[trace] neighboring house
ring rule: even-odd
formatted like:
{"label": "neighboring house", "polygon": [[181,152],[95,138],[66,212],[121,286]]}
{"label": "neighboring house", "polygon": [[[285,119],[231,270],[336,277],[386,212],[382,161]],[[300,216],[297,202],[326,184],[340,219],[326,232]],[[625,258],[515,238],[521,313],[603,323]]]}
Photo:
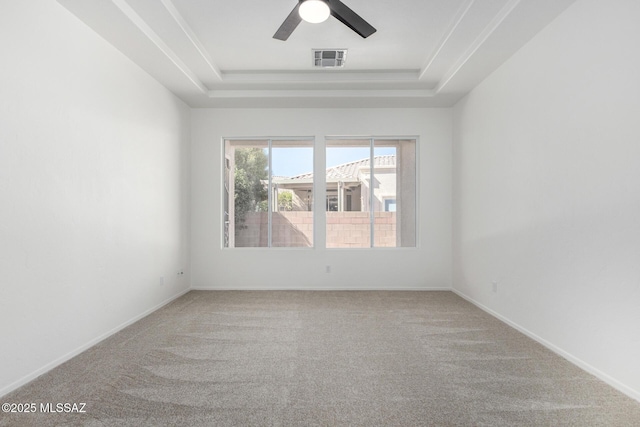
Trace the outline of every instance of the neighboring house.
{"label": "neighboring house", "polygon": [[[371,175],[370,158],[360,160],[332,167],[326,170],[326,198],[325,202],[327,211],[360,211],[367,212],[371,210],[370,192],[371,184],[370,179]],[[396,155],[384,155],[374,157],[373,207],[375,211],[381,211],[396,212]],[[278,200],[278,196],[284,192],[293,192],[293,203],[292,210],[311,210],[311,206],[314,174],[308,173],[292,177],[273,177],[272,181],[274,185],[274,200]]]}

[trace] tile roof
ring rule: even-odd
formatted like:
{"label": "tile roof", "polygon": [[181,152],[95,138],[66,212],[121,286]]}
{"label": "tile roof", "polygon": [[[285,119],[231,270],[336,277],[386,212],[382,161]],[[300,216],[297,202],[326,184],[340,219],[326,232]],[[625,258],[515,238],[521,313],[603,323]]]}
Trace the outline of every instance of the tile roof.
{"label": "tile roof", "polygon": [[[366,158],[360,160],[331,167],[326,169],[326,176],[327,180],[358,181],[358,173],[361,168],[370,166],[370,158]],[[377,167],[396,167],[396,155],[383,155],[374,157],[374,169]],[[314,174],[312,173],[289,177],[290,180],[308,180],[313,178]],[[284,177],[283,181],[287,179]]]}

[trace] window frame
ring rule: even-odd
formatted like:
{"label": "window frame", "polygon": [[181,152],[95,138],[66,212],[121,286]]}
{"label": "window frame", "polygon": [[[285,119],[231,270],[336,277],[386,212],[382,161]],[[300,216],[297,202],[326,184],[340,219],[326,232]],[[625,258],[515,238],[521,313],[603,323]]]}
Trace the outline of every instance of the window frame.
{"label": "window frame", "polygon": [[[221,219],[220,223],[221,231],[220,245],[222,249],[245,250],[275,249],[280,250],[349,250],[354,248],[334,247],[327,247],[327,228],[326,205],[327,201],[326,162],[327,141],[361,141],[365,140],[374,141],[413,141],[415,158],[414,167],[414,238],[416,243],[412,246],[391,246],[387,247],[373,246],[375,236],[371,236],[371,243],[369,247],[355,248],[356,250],[366,249],[388,251],[407,250],[411,251],[419,249],[421,245],[420,214],[420,177],[421,173],[420,150],[420,137],[415,135],[373,136],[333,135],[316,136],[240,137],[221,137],[221,153],[222,163],[220,193]],[[266,141],[270,144],[274,141],[306,141],[312,149],[313,179],[312,188],[313,194],[311,207],[313,228],[313,242],[311,246],[254,246],[238,247],[225,245],[225,216],[229,214],[225,210],[225,195],[226,153],[225,146],[227,141],[232,142]],[[272,184],[272,156],[269,156],[269,189]],[[372,234],[375,219],[373,217],[375,211],[371,211]],[[269,205],[271,207],[271,191],[268,191]],[[272,225],[270,221],[268,233],[271,234]],[[371,157],[375,157],[373,151],[370,149]],[[317,165],[318,160],[324,163],[321,165]],[[324,233],[323,239],[318,238]],[[269,208],[269,217],[272,214]],[[271,244],[271,235],[268,240]],[[322,178],[318,178],[321,174]]]}
{"label": "window frame", "polygon": [[[328,142],[344,141],[346,147],[348,142],[353,141],[355,146],[359,143],[369,141],[371,173],[375,175],[374,159],[375,155],[375,143],[383,141],[413,141],[414,145],[414,155],[415,159],[414,166],[414,193],[413,197],[415,205],[414,208],[414,240],[415,244],[412,246],[390,246],[384,247],[378,246],[374,246],[375,240],[374,232],[375,222],[375,210],[373,209],[374,199],[373,195],[374,190],[372,185],[369,191],[370,215],[370,245],[367,247],[349,248],[345,247],[327,247],[326,241],[327,229],[327,222],[325,214],[325,245],[324,249],[329,250],[383,250],[417,250],[420,246],[420,230],[419,226],[420,210],[420,202],[419,198],[420,190],[420,137],[415,135],[374,136],[376,135],[362,136],[334,135],[324,136],[324,156],[325,160],[324,171],[327,169],[326,158],[326,151],[329,146]],[[322,180],[325,185],[325,199],[327,195],[326,186],[326,173]],[[396,165],[396,173],[399,172]]]}
{"label": "window frame", "polygon": [[[291,142],[293,147],[308,147],[312,149],[312,165],[315,165],[315,159],[317,146],[315,137],[307,136],[299,137],[286,136],[278,137],[221,137],[222,176],[221,195],[222,219],[221,223],[222,229],[221,245],[223,250],[230,249],[236,250],[241,249],[253,250],[258,249],[290,249],[307,250],[316,248],[317,222],[313,206],[316,202],[316,189],[315,174],[312,186],[312,206],[311,210],[313,221],[313,241],[311,246],[273,246],[272,236],[273,226],[273,193],[272,152],[274,141],[277,149],[282,146],[278,143]],[[230,181],[227,171],[228,162],[226,147],[228,142],[232,147],[267,148],[268,152],[267,156],[268,160],[267,207],[268,218],[267,231],[267,246],[235,246],[235,235],[232,241],[227,223],[230,223],[230,213],[227,206],[236,201],[230,198],[231,193],[227,187],[227,182]],[[304,142],[309,145],[295,145],[294,142]],[[261,147],[265,142],[268,147]],[[229,245],[233,240],[234,246]]]}

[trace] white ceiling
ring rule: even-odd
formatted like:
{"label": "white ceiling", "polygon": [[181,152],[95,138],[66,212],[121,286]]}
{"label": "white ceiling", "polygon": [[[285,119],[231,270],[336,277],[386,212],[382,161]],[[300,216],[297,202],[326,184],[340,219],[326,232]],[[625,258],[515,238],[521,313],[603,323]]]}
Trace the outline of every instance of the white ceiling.
{"label": "white ceiling", "polygon": [[[192,107],[408,107],[451,106],[508,58],[575,0],[345,0],[342,1],[378,30],[369,38],[363,39],[333,17],[321,24],[301,23],[286,42],[273,39],[273,35],[296,4],[298,0],[57,0],[65,7]],[[313,48],[348,48],[346,67],[339,69],[316,69],[311,65]]]}

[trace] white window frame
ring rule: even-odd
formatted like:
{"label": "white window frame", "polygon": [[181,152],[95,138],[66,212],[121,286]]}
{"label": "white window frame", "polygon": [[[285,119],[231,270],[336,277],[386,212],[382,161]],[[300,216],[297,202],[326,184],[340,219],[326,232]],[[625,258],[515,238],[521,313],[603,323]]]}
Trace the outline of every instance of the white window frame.
{"label": "white window frame", "polygon": [[[272,246],[272,238],[273,214],[271,206],[273,202],[272,195],[272,156],[273,142],[279,143],[288,141],[295,142],[307,142],[312,149],[312,165],[314,162],[317,147],[315,137],[223,137],[221,146],[222,152],[223,167],[222,188],[222,249],[295,249],[304,250],[313,249],[316,245],[316,216],[312,207],[311,211],[313,212],[313,243],[310,247],[306,246],[294,246],[286,247]],[[244,247],[235,247],[235,222],[234,224],[234,233],[228,231],[231,227],[227,228],[226,223],[231,224],[231,214],[235,212],[231,209],[227,212],[224,208],[226,204],[225,197],[229,197],[228,203],[229,207],[236,201],[230,196],[234,194],[234,186],[231,183],[229,189],[224,187],[227,180],[232,181],[226,177],[227,161],[226,143],[228,142],[232,146],[251,147],[250,142],[256,142],[255,148],[264,148],[261,144],[267,143],[268,172],[267,201],[268,222],[267,229],[268,237],[268,246]],[[312,183],[314,205],[316,200],[315,189],[315,174],[313,185]],[[224,217],[229,216],[229,221]],[[225,241],[227,237],[228,232],[228,242]]]}
{"label": "white window frame", "polygon": [[[415,155],[414,173],[415,177],[414,190],[415,209],[414,218],[414,236],[415,244],[411,246],[379,247],[374,246],[375,213],[374,208],[375,201],[373,184],[369,186],[370,234],[370,246],[366,248],[325,248],[328,250],[361,250],[365,249],[384,250],[408,250],[417,249],[420,241],[419,230],[419,184],[420,180],[419,161],[419,149],[420,145],[418,136],[325,136],[324,147],[326,159],[327,142],[338,141],[344,141],[346,147],[349,141],[360,142],[369,140],[371,176],[373,177],[375,172],[374,162],[375,152],[375,143],[383,141],[413,141],[415,146],[414,157]],[[325,182],[325,199],[327,195],[326,188],[326,175],[323,179]],[[326,216],[325,217],[325,226],[327,225]],[[324,170],[326,171],[326,160]],[[327,231],[325,227],[325,233],[326,237]]]}
{"label": "white window frame", "polygon": [[[375,222],[373,205],[375,201],[373,196],[369,194],[370,209],[371,241],[369,248],[357,248],[356,250],[370,249],[379,250],[416,250],[420,245],[420,202],[419,198],[420,190],[420,140],[418,136],[411,135],[391,136],[329,136],[279,137],[221,137],[222,178],[221,193],[222,220],[220,225],[222,229],[220,245],[223,249],[246,250],[272,249],[281,250],[307,250],[311,249],[336,250],[349,250],[353,248],[327,248],[326,243],[327,226],[326,215],[326,173],[326,156],[327,142],[334,141],[359,141],[368,140],[370,149],[370,164],[373,165],[375,142],[388,141],[413,141],[415,146],[414,182],[414,202],[415,206],[414,233],[415,244],[412,246],[374,247],[374,230]],[[225,239],[225,167],[226,157],[225,142],[231,142],[252,141],[267,142],[269,150],[269,189],[272,185],[272,155],[271,150],[273,141],[308,141],[313,150],[313,170],[314,174],[313,191],[313,204],[311,208],[313,215],[313,244],[309,247],[298,246],[286,247],[271,247],[272,219],[272,212],[269,208],[268,232],[269,236],[269,246],[255,247],[245,247],[225,246]],[[271,191],[268,191],[268,206],[272,206]],[[320,159],[324,159],[324,164],[315,164]],[[324,233],[324,237],[320,238],[320,233]],[[372,187],[369,192],[374,192]],[[233,203],[233,198],[228,202]],[[318,226],[323,222],[324,226]]]}

